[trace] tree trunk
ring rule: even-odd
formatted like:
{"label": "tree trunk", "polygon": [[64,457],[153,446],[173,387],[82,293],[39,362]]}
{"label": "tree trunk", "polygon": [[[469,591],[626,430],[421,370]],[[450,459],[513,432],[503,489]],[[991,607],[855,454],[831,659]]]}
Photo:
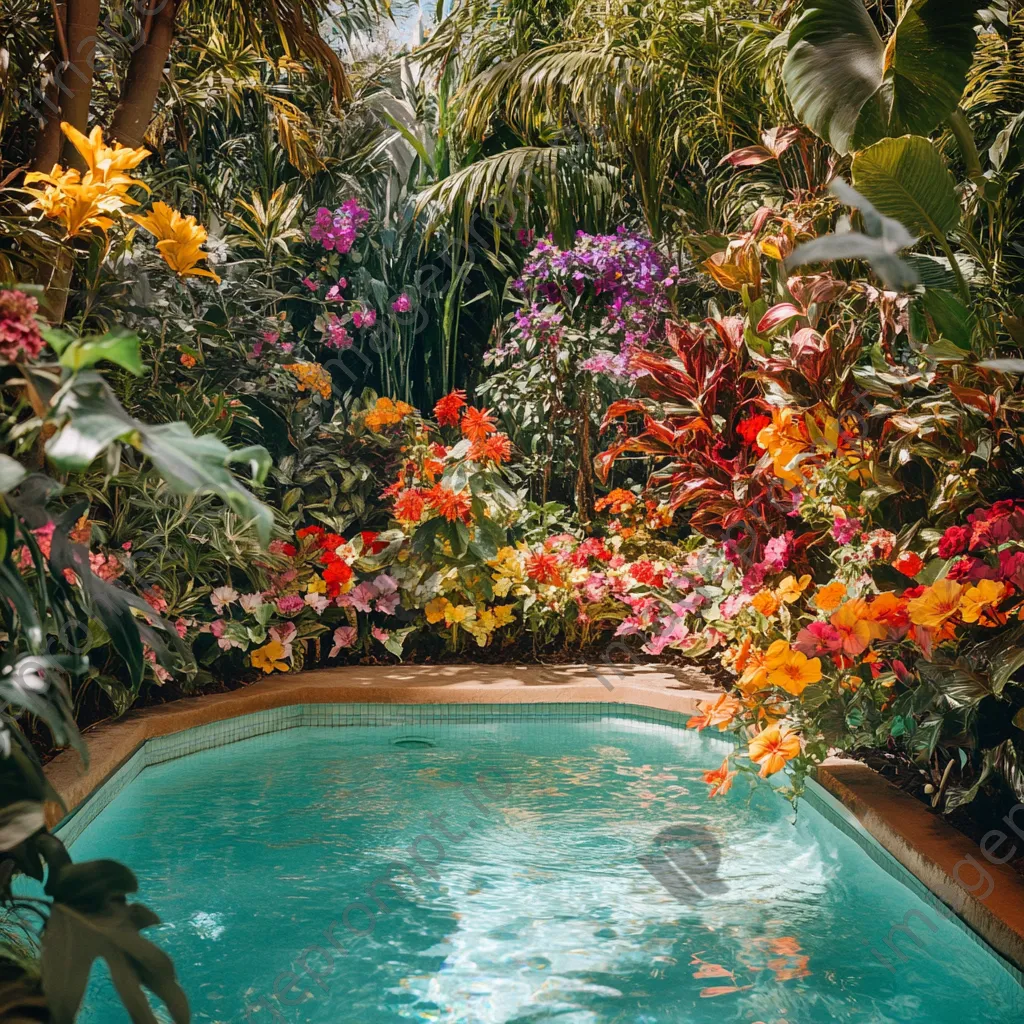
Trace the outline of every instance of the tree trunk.
{"label": "tree trunk", "polygon": [[60,127],[60,93],[59,84],[62,78],[67,50],[66,35],[66,2],[54,3],[53,7],[55,23],[55,36],[52,51],[45,65],[50,79],[44,90],[42,108],[39,112],[42,122],[36,139],[31,170],[47,173],[60,161],[63,137]]}
{"label": "tree trunk", "polygon": [[150,0],[143,18],[142,44],[133,53],[119,100],[109,131],[110,138],[127,146],[140,147],[153,114],[173,40],[178,0]]}
{"label": "tree trunk", "polygon": [[[99,23],[101,0],[67,0],[66,40],[68,61],[58,69],[61,119],[82,132],[87,132]],[[84,170],[87,165],[69,141],[65,140],[63,150],[64,164]]]}

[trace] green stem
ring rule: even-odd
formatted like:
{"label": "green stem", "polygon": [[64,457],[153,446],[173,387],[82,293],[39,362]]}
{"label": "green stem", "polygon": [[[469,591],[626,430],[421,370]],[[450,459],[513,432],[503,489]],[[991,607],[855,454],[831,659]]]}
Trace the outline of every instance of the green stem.
{"label": "green stem", "polygon": [[982,173],[980,158],[972,131],[965,115],[961,108],[957,107],[947,120],[952,131],[965,162],[968,177],[972,179],[981,177]]}

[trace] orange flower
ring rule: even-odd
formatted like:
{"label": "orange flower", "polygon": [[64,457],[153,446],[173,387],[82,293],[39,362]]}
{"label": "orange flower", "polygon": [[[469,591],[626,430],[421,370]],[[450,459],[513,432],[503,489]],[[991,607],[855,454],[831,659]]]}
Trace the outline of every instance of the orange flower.
{"label": "orange flower", "polygon": [[800,753],[800,740],[798,735],[781,724],[774,724],[760,732],[749,741],[748,752],[751,760],[761,766],[760,777],[767,777],[782,769],[786,763]]}
{"label": "orange flower", "polygon": [[846,585],[839,581],[833,581],[816,591],[813,600],[816,606],[822,611],[830,612],[836,609],[846,595],[847,591]]}
{"label": "orange flower", "polygon": [[949,619],[959,611],[964,587],[952,580],[942,579],[931,585],[917,598],[910,600],[907,606],[911,621],[915,624],[930,629],[938,629]]}
{"label": "orange flower", "polygon": [[464,414],[461,423],[461,429],[464,436],[475,442],[484,441],[489,435],[497,432],[496,422],[490,413],[490,409],[480,410],[469,406]]}
{"label": "orange flower", "polygon": [[799,487],[803,482],[803,477],[799,470],[788,469],[790,461],[810,447],[809,437],[805,424],[798,411],[788,408],[772,408],[772,424],[761,429],[757,436],[757,444],[768,452],[772,460],[774,473],[777,477],[793,487]]}
{"label": "orange flower", "polygon": [[456,426],[459,421],[459,410],[466,405],[466,391],[455,389],[436,403],[434,407],[434,416],[440,426]]}
{"label": "orange flower", "polygon": [[615,488],[606,495],[598,499],[594,506],[596,511],[603,511],[607,510],[614,515],[619,515],[633,507],[636,503],[636,496],[631,492],[623,488]]}
{"label": "orange flower", "polygon": [[905,632],[909,623],[909,617],[907,613],[907,601],[892,592],[884,592],[871,599],[868,610],[870,617],[885,626],[891,635],[899,635]]}
{"label": "orange flower", "polygon": [[333,387],[332,377],[320,364],[314,363],[299,362],[291,364],[283,364],[282,368],[296,377],[299,382],[297,387],[300,392],[309,389],[316,390],[325,400],[331,398]]}
{"label": "orange flower", "polygon": [[468,522],[471,517],[471,500],[467,494],[454,492],[441,484],[437,484],[426,493],[426,501],[436,512],[450,522],[460,519],[464,522]]}
{"label": "orange flower", "polygon": [[421,518],[425,504],[424,496],[419,489],[403,489],[396,498],[394,509],[395,517],[399,520],[407,522],[417,522]]}
{"label": "orange flower", "polygon": [[710,770],[703,773],[703,781],[711,786],[708,797],[712,798],[718,795],[723,795],[728,792],[737,773],[729,770],[729,760],[727,756],[717,770]]}
{"label": "orange flower", "polygon": [[500,465],[508,461],[512,451],[512,441],[505,433],[497,433],[492,436],[475,442],[471,446],[467,457],[478,462],[492,461]]}
{"label": "orange flower", "polygon": [[885,634],[885,630],[880,624],[872,620],[867,603],[864,599],[858,598],[846,602],[831,616],[830,622],[837,631],[842,642],[841,653],[854,658],[868,648],[873,639],[881,639]]}
{"label": "orange flower", "polygon": [[188,353],[182,353],[179,358],[179,362],[188,369],[193,367],[198,363],[195,357]]}
{"label": "orange flower", "polygon": [[382,427],[400,423],[403,418],[414,411],[413,407],[402,401],[396,402],[387,397],[379,397],[376,402],[374,408],[367,413],[364,419],[365,426],[375,432],[380,432]]}
{"label": "orange flower", "polygon": [[527,576],[538,583],[559,586],[563,585],[559,564],[556,556],[548,553],[538,552],[527,559],[526,568]]}
{"label": "orange flower", "polygon": [[780,606],[780,602],[776,596],[768,589],[763,589],[754,596],[751,602],[752,607],[763,615],[768,618],[772,617],[778,610]]}
{"label": "orange flower", "polygon": [[804,575],[797,579],[794,575],[789,575],[780,582],[775,591],[775,596],[779,601],[789,604],[796,602],[807,588],[811,581],[810,575]]}
{"label": "orange flower", "polygon": [[695,729],[699,731],[706,727],[715,726],[720,731],[725,731],[743,708],[739,700],[727,693],[722,693],[713,701],[698,701],[697,707],[699,714],[692,716],[687,723],[687,727]]}
{"label": "orange flower", "polygon": [[795,696],[799,696],[808,685],[820,681],[822,677],[821,662],[819,658],[808,659],[806,655],[798,651],[791,651],[781,666],[769,672],[768,682]]}
{"label": "orange flower", "polygon": [[767,686],[768,670],[765,664],[765,652],[755,648],[750,650],[744,667],[736,686],[745,696],[750,697]]}

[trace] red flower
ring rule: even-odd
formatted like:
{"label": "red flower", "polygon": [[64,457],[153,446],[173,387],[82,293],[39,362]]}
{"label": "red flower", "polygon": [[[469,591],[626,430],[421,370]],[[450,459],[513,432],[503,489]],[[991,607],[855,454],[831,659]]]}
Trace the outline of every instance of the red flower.
{"label": "red flower", "polygon": [[512,448],[512,443],[509,437],[503,433],[497,433],[491,437],[476,441],[471,445],[468,455],[470,459],[480,462],[492,461],[500,465],[508,461],[511,456]]}
{"label": "red flower", "polygon": [[948,559],[965,551],[971,536],[971,528],[963,526],[951,526],[944,533],[938,544],[938,553],[941,558]]}
{"label": "red flower", "polygon": [[460,389],[455,389],[436,403],[434,409],[434,417],[440,426],[457,426],[459,421],[459,410],[466,405],[466,392]]}
{"label": "red flower", "polygon": [[472,441],[477,442],[485,440],[487,436],[497,432],[496,422],[487,408],[480,410],[469,406],[463,416],[461,423],[462,434]]}
{"label": "red flower", "polygon": [[378,533],[377,531],[361,531],[360,536],[362,540],[363,549],[364,553],[376,554],[384,550],[388,546],[386,542],[376,540]]}
{"label": "red flower", "polygon": [[747,446],[754,447],[760,450],[764,450],[756,442],[757,435],[763,428],[771,425],[771,417],[761,414],[754,414],[739,421],[736,425],[735,430]]}
{"label": "red flower", "polygon": [[554,554],[538,553],[533,555],[527,560],[526,567],[527,576],[539,583],[559,586],[563,585],[558,558]]}
{"label": "red flower", "polygon": [[663,572],[657,571],[652,562],[645,560],[638,560],[630,569],[630,574],[637,582],[659,588],[664,585],[665,577]]}
{"label": "red flower", "polygon": [[909,577],[914,577],[920,572],[924,565],[924,563],[920,556],[911,551],[902,551],[893,564],[896,569],[903,574]]}
{"label": "red flower", "polygon": [[296,535],[300,540],[310,536],[316,537],[318,540],[325,535],[325,531],[324,527],[318,525],[314,525],[300,529]]}
{"label": "red flower", "polygon": [[353,572],[350,566],[341,559],[336,559],[324,568],[322,576],[327,585],[327,596],[332,599],[340,594],[341,586],[351,580]]}
{"label": "red flower", "polygon": [[471,515],[471,504],[470,499],[465,493],[457,493],[438,483],[426,493],[426,501],[437,513],[443,516],[450,522],[460,519],[464,522],[469,522]]}
{"label": "red flower", "polygon": [[401,490],[395,502],[394,511],[396,519],[412,522],[420,520],[425,504],[422,490],[413,488]]}

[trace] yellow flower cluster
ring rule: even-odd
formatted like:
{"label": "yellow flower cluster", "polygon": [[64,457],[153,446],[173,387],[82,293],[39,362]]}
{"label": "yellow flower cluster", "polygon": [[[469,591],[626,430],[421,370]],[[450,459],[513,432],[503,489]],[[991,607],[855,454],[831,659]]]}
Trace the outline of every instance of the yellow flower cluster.
{"label": "yellow flower cluster", "polygon": [[387,397],[379,397],[374,408],[366,414],[364,421],[366,427],[375,432],[386,426],[398,424],[406,416],[414,412],[414,407],[402,401],[395,401]]}
{"label": "yellow flower cluster", "polygon": [[328,372],[318,363],[299,362],[291,364],[284,364],[283,368],[298,379],[298,391],[315,390],[325,399],[330,398],[332,393],[332,380]]}
{"label": "yellow flower cluster", "polygon": [[504,598],[511,594],[520,595],[519,588],[523,588],[523,592],[527,591],[526,552],[511,546],[506,546],[499,549],[495,558],[486,563],[492,570],[493,590],[496,596]]}
{"label": "yellow flower cluster", "polygon": [[94,229],[105,232],[115,223],[110,215],[128,206],[139,205],[129,194],[127,189],[136,186],[149,190],[141,181],[133,178],[126,172],[138,166],[151,152],[143,148],[134,149],[116,144],[109,146],[104,143],[101,129],[95,126],[88,138],[65,121],[61,123],[62,130],[89,167],[84,174],[76,169],[65,169],[56,163],[49,173],[33,172],[26,175],[25,185],[42,183],[46,188],[25,188],[25,192],[36,198],[31,207],[40,209],[45,218],[63,223],[66,238],[72,238]]}
{"label": "yellow flower cluster", "polygon": [[428,603],[424,610],[428,623],[437,624],[443,621],[455,633],[461,628],[473,636],[480,648],[486,646],[495,630],[511,624],[515,619],[513,605],[499,605],[475,607],[469,604],[453,604],[447,597],[439,596]]}
{"label": "yellow flower cluster", "polygon": [[998,613],[993,611],[1006,595],[1007,589],[1003,583],[989,579],[983,579],[973,586],[966,586],[949,579],[941,579],[930,586],[918,597],[909,601],[907,607],[911,623],[932,630],[940,630],[958,613],[963,622],[985,625],[999,625]]}

